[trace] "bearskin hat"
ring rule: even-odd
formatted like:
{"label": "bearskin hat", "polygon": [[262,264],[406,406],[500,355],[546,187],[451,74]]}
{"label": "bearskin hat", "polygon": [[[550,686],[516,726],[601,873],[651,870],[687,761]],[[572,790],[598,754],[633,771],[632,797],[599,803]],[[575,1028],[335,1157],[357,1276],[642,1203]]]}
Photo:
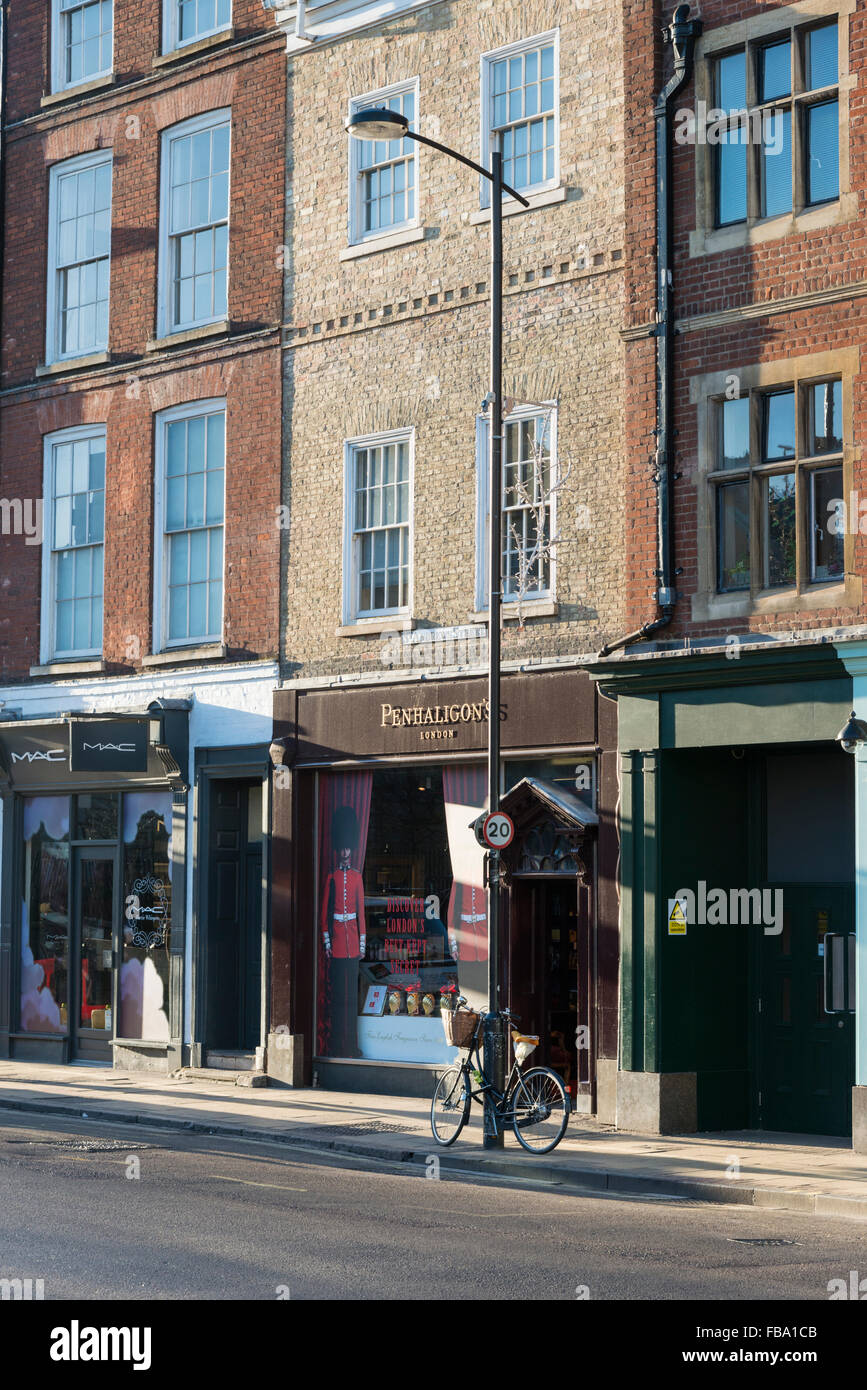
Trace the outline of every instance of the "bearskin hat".
{"label": "bearskin hat", "polygon": [[354,809],[348,805],[342,805],[334,811],[331,824],[332,846],[337,851],[348,847],[354,851],[357,847],[359,832],[358,820]]}

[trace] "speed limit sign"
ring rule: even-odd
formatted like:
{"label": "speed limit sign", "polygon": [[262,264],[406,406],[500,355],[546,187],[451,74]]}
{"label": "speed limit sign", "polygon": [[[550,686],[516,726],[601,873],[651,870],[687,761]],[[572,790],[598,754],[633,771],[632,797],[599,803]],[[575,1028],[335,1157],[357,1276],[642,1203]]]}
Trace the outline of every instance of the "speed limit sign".
{"label": "speed limit sign", "polygon": [[485,843],[493,849],[500,849],[509,845],[514,837],[514,825],[510,817],[502,811],[486,815],[482,828],[482,832]]}

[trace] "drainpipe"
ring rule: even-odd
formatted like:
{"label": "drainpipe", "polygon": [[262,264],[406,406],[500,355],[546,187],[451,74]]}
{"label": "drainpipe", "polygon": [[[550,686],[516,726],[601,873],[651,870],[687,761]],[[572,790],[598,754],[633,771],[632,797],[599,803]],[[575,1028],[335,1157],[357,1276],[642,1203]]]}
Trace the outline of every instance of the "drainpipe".
{"label": "drainpipe", "polygon": [[673,285],[672,264],[671,163],[671,109],[673,100],[692,77],[694,41],[702,31],[701,19],[689,20],[690,6],[682,3],[675,11],[671,25],[663,31],[663,42],[672,46],[675,70],[655,102],[656,212],[656,321],[653,332],[656,338],[656,416],[655,481],[657,489],[657,605],[660,615],[628,635],[602,648],[598,657],[604,657],[653,633],[671,622],[676,601],[674,582],[677,572],[673,566],[671,526],[673,457],[671,420],[673,323],[671,309]]}

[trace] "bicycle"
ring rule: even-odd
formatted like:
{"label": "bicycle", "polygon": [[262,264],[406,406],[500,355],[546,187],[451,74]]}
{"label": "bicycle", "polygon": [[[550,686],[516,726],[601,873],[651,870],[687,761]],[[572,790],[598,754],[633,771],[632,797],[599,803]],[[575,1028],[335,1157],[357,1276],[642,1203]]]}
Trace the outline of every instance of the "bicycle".
{"label": "bicycle", "polygon": [[[472,1101],[483,1104],[485,1095],[492,1092],[498,1133],[511,1121],[516,1138],[528,1152],[540,1154],[549,1152],[560,1142],[567,1127],[571,1105],[561,1077],[548,1068],[538,1067],[522,1072],[523,1063],[538,1044],[538,1037],[528,1037],[512,1031],[515,1058],[503,1091],[496,1089],[485,1071],[480,1054],[481,1015],[460,1007],[468,1002],[463,996],[459,996],[454,1011],[442,1014],[447,1038],[453,1045],[467,1048],[466,1059],[448,1069],[439,1080],[431,1103],[431,1126],[434,1139],[444,1147],[455,1142],[468,1120]],[[505,1008],[499,1014],[509,1025],[518,1023],[520,1019]],[[473,1051],[477,1065],[471,1071]]]}

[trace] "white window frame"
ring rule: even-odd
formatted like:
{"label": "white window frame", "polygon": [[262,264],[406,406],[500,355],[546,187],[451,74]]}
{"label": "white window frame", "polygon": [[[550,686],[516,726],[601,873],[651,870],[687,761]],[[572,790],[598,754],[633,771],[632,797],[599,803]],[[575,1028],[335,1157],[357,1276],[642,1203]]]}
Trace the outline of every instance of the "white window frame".
{"label": "white window frame", "polygon": [[113,71],[115,24],[116,19],[114,1],[112,0],[112,25],[111,48],[108,67],[89,75],[85,78],[67,82],[64,76],[66,49],[64,38],[64,26],[63,17],[66,12],[61,10],[60,0],[51,0],[51,88],[53,93],[75,88],[111,75]]}
{"label": "white window frame", "polygon": [[[350,245],[358,245],[403,231],[420,227],[420,199],[419,176],[420,172],[419,145],[412,141],[415,179],[415,213],[413,217],[391,225],[366,232],[363,230],[361,166],[362,141],[349,136],[348,240]],[[349,118],[364,108],[385,105],[391,98],[412,92],[415,100],[415,119],[413,124],[417,129],[419,117],[420,82],[417,76],[350,100],[348,110]]]}
{"label": "white window frame", "polygon": [[[49,204],[47,257],[48,261],[46,306],[46,363],[70,361],[108,349],[111,302],[110,292],[111,270],[111,221],[109,236],[109,296],[106,341],[101,345],[95,345],[84,352],[78,350],[67,353],[60,353],[58,278],[60,269],[57,264],[58,240],[59,196],[58,184],[61,177],[105,164],[111,167],[111,193],[113,202],[113,150],[101,149],[52,165],[49,172]],[[109,204],[110,220],[112,203]]]}
{"label": "white window frame", "polygon": [[[490,456],[489,451],[489,418],[485,415],[476,416],[476,556],[475,609],[477,613],[487,612],[489,584],[488,545],[489,491]],[[549,414],[551,475],[554,486],[550,504],[550,533],[553,538],[557,535],[558,494],[556,487],[559,476],[558,451],[558,412],[554,401],[518,405],[503,421],[503,468],[505,457],[505,425]],[[502,594],[503,609],[519,603],[531,610],[534,603],[549,604],[556,601],[557,581],[557,549],[554,543],[549,555],[549,585],[546,590],[524,596]]]}
{"label": "white window frame", "polygon": [[[222,643],[225,626],[226,594],[226,545],[227,527],[226,504],[226,476],[228,469],[228,415],[226,398],[212,398],[185,403],[158,413],[155,417],[154,526],[154,561],[152,643],[152,653]],[[221,525],[223,536],[222,601],[219,634],[168,639],[168,535],[165,530],[166,508],[165,474],[167,426],[174,421],[212,414],[222,411],[225,419],[223,517]]]}
{"label": "white window frame", "polygon": [[[560,30],[556,29],[502,47],[481,55],[480,64],[481,119],[480,130],[480,163],[489,170],[492,145],[492,69],[494,62],[516,56],[530,50],[550,43],[554,44],[554,172],[551,178],[518,190],[526,197],[560,187]],[[480,207],[490,208],[490,180],[480,178]]]}
{"label": "white window frame", "polygon": [[[53,539],[54,535],[55,491],[54,449],[56,445],[97,438],[106,439],[106,424],[90,424],[61,430],[43,436],[43,502],[40,624],[40,663],[46,665],[53,661],[69,661],[98,658],[102,655],[103,646],[64,652],[58,656],[55,649],[56,582]],[[104,564],[106,527],[104,507],[103,528],[103,603],[105,572]],[[104,611],[103,607],[103,642],[104,638]]]}
{"label": "white window frame", "polygon": [[[414,599],[414,494],[415,428],[411,427],[347,439],[344,444],[343,568],[342,621],[344,627],[351,626],[374,627],[379,621],[411,616]],[[408,446],[409,515],[406,523],[408,563],[407,603],[401,607],[379,610],[374,613],[358,613],[359,572],[358,563],[358,544],[355,532],[355,487],[354,462],[356,449],[401,443]]]}
{"label": "white window frame", "polygon": [[163,53],[169,53],[177,51],[216,35],[229,32],[232,28],[233,19],[232,10],[232,0],[229,5],[229,18],[227,23],[196,34],[193,38],[180,40],[179,8],[180,0],[163,0]]}
{"label": "white window frame", "polygon": [[[159,224],[159,261],[157,307],[157,331],[159,338],[224,321],[228,316],[230,285],[231,239],[232,153],[233,149],[231,107],[208,112],[168,128],[161,135],[160,203]],[[170,318],[172,264],[170,228],[171,208],[171,143],[176,140],[222,124],[229,124],[229,193],[227,225],[227,305],[225,315],[217,315],[172,325]]]}

